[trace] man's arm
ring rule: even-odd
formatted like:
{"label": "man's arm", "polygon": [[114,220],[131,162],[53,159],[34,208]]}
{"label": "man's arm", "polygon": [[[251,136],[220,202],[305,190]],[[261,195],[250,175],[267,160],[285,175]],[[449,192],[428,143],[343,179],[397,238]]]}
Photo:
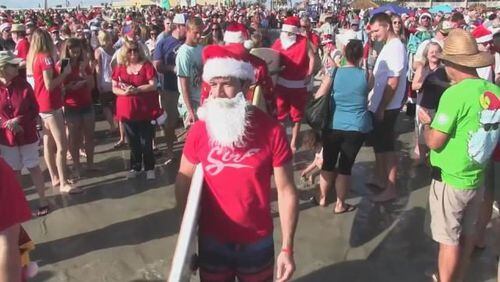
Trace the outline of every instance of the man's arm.
{"label": "man's arm", "polygon": [[309,81],[313,75],[315,63],[315,55],[313,51],[313,49],[310,43],[308,43],[308,51],[309,65],[307,74]]}
{"label": "man's arm", "polygon": [[182,216],[186,205],[190,187],[192,178],[195,171],[196,165],[192,163],[186,158],[183,153],[181,160],[179,170],[176,178],[175,187],[175,194],[177,206],[177,208]]}
{"label": "man's arm", "polygon": [[376,113],[379,120],[383,120],[383,114],[386,109],[386,108],[392,100],[394,96],[399,83],[399,77],[389,77],[387,81],[387,85],[384,89],[383,96]]}
{"label": "man's arm", "polygon": [[425,142],[428,147],[433,150],[438,150],[443,147],[449,138],[448,134],[430,127],[430,124],[432,120],[430,116],[426,110],[421,109],[417,112],[419,120],[424,124],[424,136]]}
{"label": "man's arm", "polygon": [[277,263],[277,281],[288,281],[295,270],[295,264],[293,258],[294,239],[298,218],[298,198],[293,179],[293,172],[291,162],[289,162],[283,166],[274,168],[275,181],[278,194],[278,202],[280,219],[282,234],[282,250],[278,256]]}

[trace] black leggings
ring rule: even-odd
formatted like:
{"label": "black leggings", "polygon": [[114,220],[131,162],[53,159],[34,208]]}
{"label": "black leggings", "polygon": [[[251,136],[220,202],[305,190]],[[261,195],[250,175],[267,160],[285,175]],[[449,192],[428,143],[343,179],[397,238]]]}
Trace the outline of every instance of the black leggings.
{"label": "black leggings", "polygon": [[366,138],[366,134],[356,131],[348,131],[327,129],[323,131],[322,139],[323,143],[323,161],[322,170],[327,171],[333,171],[335,168],[338,160],[338,173],[344,175],[351,175],[351,170],[357,155]]}
{"label": "black leggings", "polygon": [[155,126],[149,121],[124,121],[123,123],[130,147],[130,170],[141,171],[142,167],[142,163],[144,162],[144,170],[146,171],[154,169],[155,164],[155,160],[153,150],[152,143],[154,136],[155,130]]}

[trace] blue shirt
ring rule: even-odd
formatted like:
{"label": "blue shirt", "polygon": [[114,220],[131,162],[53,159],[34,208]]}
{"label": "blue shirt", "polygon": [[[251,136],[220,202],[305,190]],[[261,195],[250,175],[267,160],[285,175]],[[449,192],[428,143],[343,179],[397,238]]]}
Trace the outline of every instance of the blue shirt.
{"label": "blue shirt", "polygon": [[367,106],[368,86],[366,80],[365,72],[361,69],[356,67],[340,67],[337,71],[333,84],[334,85],[332,95],[333,120],[330,128],[335,130],[354,131],[365,133],[369,132],[372,128],[371,116],[368,111]]}
{"label": "blue shirt", "polygon": [[[160,61],[166,66],[175,66],[175,62],[178,50],[182,44],[182,42],[172,36],[167,36],[158,41],[153,54],[153,61]],[[178,91],[177,74],[173,71],[163,74],[164,79],[162,82],[163,89],[174,91]]]}
{"label": "blue shirt", "polygon": [[180,77],[189,78],[189,87],[190,95],[189,97],[191,101],[200,102],[203,64],[202,63],[202,54],[203,46],[199,45],[194,47],[184,44],[179,48],[175,63],[177,67],[177,76]]}

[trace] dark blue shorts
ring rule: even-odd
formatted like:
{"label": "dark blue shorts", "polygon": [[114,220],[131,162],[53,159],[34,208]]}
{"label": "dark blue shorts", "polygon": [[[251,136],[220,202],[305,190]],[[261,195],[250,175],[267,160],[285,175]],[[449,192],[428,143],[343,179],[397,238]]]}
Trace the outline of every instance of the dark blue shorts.
{"label": "dark blue shorts", "polygon": [[201,281],[234,281],[237,277],[239,281],[248,282],[258,281],[261,282],[273,280],[274,270],[274,246],[272,235],[250,244],[244,244],[222,243],[212,238],[204,237],[199,237],[199,253],[198,264],[200,268],[200,275]]}

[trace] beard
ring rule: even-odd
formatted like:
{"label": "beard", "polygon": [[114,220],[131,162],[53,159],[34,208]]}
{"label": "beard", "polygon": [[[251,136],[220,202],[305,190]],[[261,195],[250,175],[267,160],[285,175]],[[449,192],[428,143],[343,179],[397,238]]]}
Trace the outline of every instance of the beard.
{"label": "beard", "polygon": [[282,46],[285,50],[292,46],[296,41],[296,35],[289,35],[285,33],[281,33],[280,36],[281,44]]}
{"label": "beard", "polygon": [[238,147],[244,147],[245,145],[246,130],[248,125],[248,113],[247,102],[242,92],[240,92],[233,98],[215,98],[209,97],[199,109],[197,112],[199,119],[204,121],[206,125],[206,128],[211,145],[231,148]]}

